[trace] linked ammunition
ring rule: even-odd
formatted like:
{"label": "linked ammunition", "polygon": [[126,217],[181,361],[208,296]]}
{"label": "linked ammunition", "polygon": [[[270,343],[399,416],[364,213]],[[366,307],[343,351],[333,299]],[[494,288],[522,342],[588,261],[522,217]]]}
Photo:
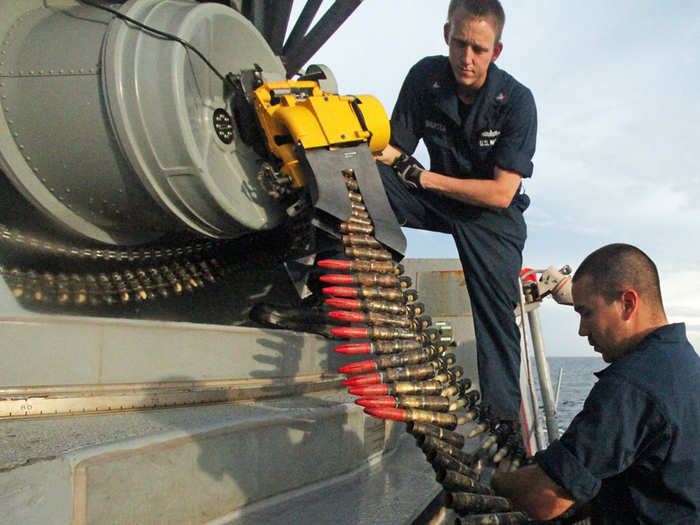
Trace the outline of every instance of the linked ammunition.
{"label": "linked ammunition", "polygon": [[473,438],[491,429],[491,424],[488,420],[477,425],[472,429],[468,435],[469,438]]}
{"label": "linked ammunition", "polygon": [[391,340],[387,341],[375,341],[368,343],[361,343],[341,345],[335,348],[335,352],[346,354],[375,354],[380,355],[419,350],[422,348],[421,342],[416,340]]}
{"label": "linked ammunition", "polygon": [[430,450],[426,455],[427,460],[430,462],[436,472],[446,470],[450,470],[471,478],[478,482],[480,475],[480,473],[455,458],[454,457],[437,450]]}
{"label": "linked ammunition", "polygon": [[365,372],[421,363],[426,361],[433,357],[436,350],[433,346],[420,350],[382,356],[375,359],[350,363],[339,368],[338,372],[344,374],[351,374]]}
{"label": "linked ammunition", "polygon": [[435,436],[431,435],[423,435],[418,437],[416,441],[418,445],[426,454],[431,451],[438,451],[448,455],[454,458],[465,465],[470,466],[474,461],[474,457],[470,454],[466,452],[446,441],[442,440]]}
{"label": "linked ammunition", "polygon": [[462,525],[518,525],[527,522],[528,518],[522,512],[511,512],[507,513],[483,514],[468,515],[463,517],[459,520]]}
{"label": "linked ammunition", "polygon": [[399,275],[403,274],[403,266],[389,261],[344,260],[337,260],[326,259],[317,261],[317,265],[323,268],[338,270],[349,270],[361,272],[366,272],[385,273]]}
{"label": "linked ammunition", "polygon": [[465,443],[465,438],[462,434],[455,432],[430,424],[419,422],[409,422],[407,425],[407,431],[414,435],[417,438],[422,435],[429,435],[434,436],[453,445],[454,446],[461,449]]}
{"label": "linked ammunition", "polygon": [[351,202],[360,203],[364,202],[363,201],[361,194],[357,193],[353,191],[348,191],[348,198],[349,198]]}
{"label": "linked ammunition", "polygon": [[360,202],[352,201],[351,199],[351,209],[353,212],[357,211],[366,212],[366,208],[365,205]]}
{"label": "linked ammunition", "polygon": [[475,405],[476,402],[480,399],[480,395],[478,391],[474,390],[460,395],[458,399],[450,405],[450,411],[453,411],[466,406],[467,410],[468,410]]}
{"label": "linked ammunition", "polygon": [[359,405],[372,408],[385,407],[419,409],[429,410],[439,412],[447,412],[447,406],[446,399],[440,396],[390,396],[362,397],[355,400],[355,403]]}
{"label": "linked ammunition", "polygon": [[426,379],[435,376],[437,366],[434,361],[422,364],[399,367],[389,368],[383,371],[370,374],[365,374],[351,377],[343,381],[343,385],[348,386],[355,386],[380,383],[401,381]]}
{"label": "linked ammunition", "polygon": [[400,328],[384,327],[336,327],[331,329],[331,333],[339,337],[348,338],[362,338],[382,340],[397,339],[416,339],[417,337],[414,332]]}
{"label": "linked ammunition", "polygon": [[374,232],[374,228],[372,224],[366,224],[353,222],[347,221],[349,222],[343,222],[339,224],[339,232],[347,234],[361,234],[370,235]]}
{"label": "linked ammunition", "polygon": [[382,250],[382,246],[376,238],[370,235],[354,233],[351,233],[341,236],[341,242],[346,248],[346,255],[351,256],[348,252],[348,249],[353,249],[357,253],[353,257],[360,259],[367,259],[390,260],[391,258],[378,257],[370,256],[386,251],[387,255],[389,252],[385,250]]}
{"label": "linked ammunition", "polygon": [[407,329],[411,327],[411,320],[406,317],[392,316],[385,314],[370,312],[364,313],[355,311],[339,310],[328,312],[329,317],[345,322],[358,323],[363,323],[372,326],[382,326],[397,327]]}
{"label": "linked ammunition", "polygon": [[416,421],[430,423],[453,430],[457,425],[462,424],[460,418],[453,414],[414,409],[387,408],[365,408],[365,412],[374,417],[385,419],[390,419],[400,421]]}
{"label": "linked ammunition", "polygon": [[438,341],[440,339],[440,335],[438,330],[433,328],[427,328],[421,331],[421,339],[426,343],[430,343]]}
{"label": "linked ammunition", "polygon": [[392,260],[392,255],[388,250],[382,249],[375,249],[356,246],[346,244],[352,242],[350,235],[343,235],[342,240],[345,245],[345,255],[352,258],[385,261]]}
{"label": "linked ammunition", "polygon": [[420,315],[412,319],[411,325],[414,330],[421,331],[426,329],[431,326],[432,322],[432,318],[428,315]]}
{"label": "linked ammunition", "polygon": [[416,394],[430,395],[439,393],[444,386],[442,382],[431,380],[426,381],[408,382],[397,382],[386,384],[365,385],[355,386],[349,389],[349,394],[362,396],[373,395],[387,395]]}
{"label": "linked ammunition", "polygon": [[376,286],[388,288],[391,287],[398,287],[404,289],[408,289],[411,283],[410,278],[403,276],[399,277],[393,274],[381,273],[358,272],[351,274],[328,274],[319,276],[319,280],[325,283],[340,285],[359,285],[369,287]]}
{"label": "linked ammunition", "polygon": [[513,509],[508,499],[501,497],[488,495],[474,494],[463,492],[448,492],[446,495],[446,505],[456,511],[461,515],[488,512],[507,512]]}
{"label": "linked ammunition", "polygon": [[489,487],[481,483],[470,477],[453,470],[439,470],[436,475],[436,479],[445,489],[455,491],[466,492],[489,495],[493,495],[493,490]]}
{"label": "linked ammunition", "polygon": [[418,294],[416,290],[414,289],[410,289],[403,292],[405,302],[409,303],[414,302],[418,300]]}
{"label": "linked ammunition", "polygon": [[455,366],[452,368],[442,372],[434,377],[435,381],[442,383],[442,389],[447,384],[451,383],[462,377],[463,373],[463,368],[460,366]]}
{"label": "linked ammunition", "polygon": [[348,190],[355,191],[359,191],[359,185],[357,181],[355,179],[348,176],[344,176],[344,181]]}
{"label": "linked ammunition", "polygon": [[407,300],[407,295],[411,290],[404,292],[398,289],[392,288],[364,287],[355,288],[351,287],[334,286],[330,287],[324,287],[322,290],[323,294],[338,297],[357,297],[365,299],[378,299],[405,304]]}
{"label": "linked ammunition", "polygon": [[414,310],[410,307],[413,305],[401,305],[403,304],[374,300],[365,300],[341,298],[332,297],[324,301],[327,305],[348,310],[359,310],[367,312],[384,313],[396,315],[411,315]]}
{"label": "linked ammunition", "polygon": [[458,395],[462,396],[471,388],[472,382],[470,378],[464,378],[452,385],[451,385],[444,390],[441,395],[448,397]]}

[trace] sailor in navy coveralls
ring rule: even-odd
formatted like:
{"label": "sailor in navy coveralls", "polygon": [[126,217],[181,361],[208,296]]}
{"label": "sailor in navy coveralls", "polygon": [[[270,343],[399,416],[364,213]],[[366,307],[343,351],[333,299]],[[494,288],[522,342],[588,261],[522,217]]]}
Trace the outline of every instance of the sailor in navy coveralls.
{"label": "sailor in navy coveralls", "polygon": [[[502,48],[500,36],[504,20],[503,10],[497,0],[484,1],[453,0],[450,4],[444,38],[449,47],[449,57],[439,56],[423,58],[409,72],[401,89],[391,120],[391,144],[379,159],[395,169],[379,169],[390,201],[400,223],[404,226],[451,234],[455,240],[464,272],[472,309],[477,346],[479,380],[484,403],[497,418],[517,420],[520,412],[519,372],[520,368],[520,334],[514,318],[514,309],[519,299],[518,279],[526,233],[523,211],[529,206],[529,198],[521,191],[521,178],[532,176],[536,133],[536,112],[534,100],[529,90],[494,64]],[[411,156],[421,138],[430,155],[430,170],[424,170]]]}
{"label": "sailor in navy coveralls", "polygon": [[593,524],[619,524],[697,525],[700,521],[700,358],[687,339],[684,324],[668,324],[663,308],[656,267],[644,253],[631,245],[615,244],[599,249],[584,260],[573,278],[574,305],[581,318],[579,331],[610,365],[601,372],[582,409],[559,440],[535,455],[535,464],[511,473],[497,473],[491,482],[496,492],[511,499],[535,519],[552,519],[576,502],[591,502]]}

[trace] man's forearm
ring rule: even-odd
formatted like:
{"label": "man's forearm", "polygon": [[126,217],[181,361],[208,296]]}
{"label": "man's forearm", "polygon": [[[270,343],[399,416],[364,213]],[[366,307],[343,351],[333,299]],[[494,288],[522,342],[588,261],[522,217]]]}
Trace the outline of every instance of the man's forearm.
{"label": "man's forearm", "polygon": [[492,478],[491,485],[497,495],[505,497],[511,500],[516,508],[524,511],[533,518],[541,520],[551,519],[560,515],[573,505],[575,501],[568,492],[548,477],[537,464],[524,467],[514,472],[503,472],[497,471]]}
{"label": "man's forearm", "polygon": [[428,171],[424,171],[421,175],[420,180],[421,185],[424,189],[437,192],[456,200],[472,205],[491,208],[505,208],[509,206],[520,184],[520,176],[514,173],[496,169],[496,179],[459,179]]}

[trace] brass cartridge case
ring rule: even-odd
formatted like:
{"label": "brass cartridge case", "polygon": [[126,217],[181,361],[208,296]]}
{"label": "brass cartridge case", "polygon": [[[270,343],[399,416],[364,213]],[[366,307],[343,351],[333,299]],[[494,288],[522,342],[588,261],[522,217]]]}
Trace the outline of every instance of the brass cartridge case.
{"label": "brass cartridge case", "polygon": [[439,396],[413,395],[401,395],[396,397],[397,406],[401,408],[412,408],[429,410],[439,412],[446,412],[448,405],[446,398]]}
{"label": "brass cartridge case", "polygon": [[346,246],[346,255],[351,256],[347,252],[347,247],[354,248],[359,255],[354,256],[360,259],[370,259],[387,260],[375,258],[364,254],[369,254],[373,253],[372,249],[382,251],[383,245],[374,237],[370,235],[361,233],[350,233],[341,236],[341,241],[344,246]]}
{"label": "brass cartridge case", "polygon": [[418,350],[381,356],[375,359],[377,369],[382,369],[407,365],[418,364],[428,360],[433,356],[429,349],[422,349]]}
{"label": "brass cartridge case", "polygon": [[403,269],[404,268],[389,261],[352,260],[354,261],[350,261],[350,269],[359,272],[370,272],[391,274],[398,275],[402,273]]}
{"label": "brass cartridge case", "polygon": [[416,339],[416,335],[414,332],[400,328],[386,327],[367,327],[367,338],[372,339],[384,340],[395,339]]}
{"label": "brass cartridge case", "polygon": [[434,377],[436,373],[436,369],[432,361],[424,364],[404,366],[404,367],[387,368],[384,373],[388,381],[403,381],[427,379]]}
{"label": "brass cartridge case", "polygon": [[421,449],[426,453],[433,450],[441,452],[450,456],[467,466],[470,466],[474,463],[475,457],[446,441],[440,439],[432,435],[423,435],[418,438],[417,442]]}
{"label": "brass cartridge case", "polygon": [[426,457],[436,471],[451,470],[478,481],[480,476],[478,472],[449,455],[437,450],[430,450],[426,455]]}
{"label": "brass cartridge case", "polygon": [[465,492],[453,492],[447,494],[447,506],[452,508],[461,515],[468,514],[495,512],[507,512],[512,510],[512,505],[508,499],[501,497],[489,495],[473,494]]}
{"label": "brass cartridge case", "polygon": [[356,192],[352,191],[348,191],[348,198],[349,198],[351,202],[360,203],[364,202],[363,201],[362,195]]}
{"label": "brass cartridge case", "polygon": [[458,418],[451,414],[417,409],[405,409],[405,421],[413,421],[424,422],[447,428],[451,430],[457,426]]}
{"label": "brass cartridge case", "polygon": [[391,354],[400,352],[404,352],[420,350],[422,347],[420,341],[414,340],[401,340],[376,341],[372,343],[371,349],[373,354]]}
{"label": "brass cartridge case", "polygon": [[422,435],[430,435],[447,442],[460,449],[465,445],[465,437],[461,434],[434,425],[421,422],[409,422],[407,425],[407,431],[414,435],[417,438]]}
{"label": "brass cartridge case", "polygon": [[373,233],[374,229],[373,224],[365,224],[354,222],[349,221],[347,222],[343,222],[339,224],[339,232],[347,234],[362,234],[369,235]]}
{"label": "brass cartridge case", "polygon": [[477,481],[471,477],[464,475],[452,470],[441,470],[436,474],[436,479],[446,490],[465,492],[488,495],[493,495],[493,490],[489,487]]}
{"label": "brass cartridge case", "polygon": [[[367,248],[353,245],[348,246],[346,245],[345,250],[346,256],[359,259],[367,259],[385,261],[392,260],[392,255],[388,250]],[[343,244],[346,244],[346,238],[347,238],[347,243],[350,243],[350,235],[343,235]]]}
{"label": "brass cartridge case", "polygon": [[426,380],[428,381],[410,382],[396,382],[389,385],[390,395],[401,394],[417,394],[430,395],[439,393],[444,386],[441,382],[433,380]]}
{"label": "brass cartridge case", "polygon": [[472,382],[470,378],[464,378],[452,385],[451,385],[445,389],[442,393],[445,397],[448,397],[456,395],[463,395],[471,388]]}
{"label": "brass cartridge case", "polygon": [[528,518],[522,512],[510,512],[508,513],[478,514],[464,516],[460,519],[461,525],[518,525],[527,522]]}

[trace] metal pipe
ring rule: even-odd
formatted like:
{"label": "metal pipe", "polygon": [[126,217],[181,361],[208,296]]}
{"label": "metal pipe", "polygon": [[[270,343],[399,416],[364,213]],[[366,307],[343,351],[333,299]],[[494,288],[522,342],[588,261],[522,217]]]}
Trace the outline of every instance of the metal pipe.
{"label": "metal pipe", "polygon": [[557,384],[555,398],[555,408],[558,408],[560,391],[564,369],[560,368],[559,370]]}
{"label": "metal pipe", "polygon": [[[520,326],[523,339],[524,353],[530,397],[533,413],[533,424],[538,451],[545,448],[544,437],[541,424],[539,420],[539,413],[533,379],[532,369],[529,354],[527,331],[524,320],[525,312],[525,302],[522,281],[518,279],[519,290],[520,294]],[[526,425],[526,421],[522,422]]]}
{"label": "metal pipe", "polygon": [[544,410],[549,443],[558,438],[558,427],[556,409],[556,403],[553,391],[545,350],[538,309],[536,308],[528,312],[528,318],[538,374],[540,389]]}

